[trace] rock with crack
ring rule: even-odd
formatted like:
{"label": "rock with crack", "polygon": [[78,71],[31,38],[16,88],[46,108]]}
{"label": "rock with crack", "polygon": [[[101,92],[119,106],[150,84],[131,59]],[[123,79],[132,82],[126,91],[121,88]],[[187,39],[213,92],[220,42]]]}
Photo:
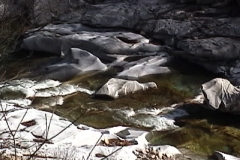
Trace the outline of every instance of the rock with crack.
{"label": "rock with crack", "polygon": [[108,96],[112,98],[117,98],[122,95],[126,95],[129,93],[133,93],[140,90],[145,90],[149,88],[157,88],[157,87],[156,83],[152,82],[144,83],[140,83],[136,81],[124,80],[123,79],[111,78],[110,80],[97,91],[95,92],[95,96]]}
{"label": "rock with crack", "polygon": [[217,109],[225,112],[229,112],[235,114],[240,114],[240,106],[239,108],[240,100],[240,90],[239,88],[232,85],[228,80],[220,78],[217,78],[203,84],[201,90],[202,88],[203,96],[204,94],[206,104],[212,109]]}

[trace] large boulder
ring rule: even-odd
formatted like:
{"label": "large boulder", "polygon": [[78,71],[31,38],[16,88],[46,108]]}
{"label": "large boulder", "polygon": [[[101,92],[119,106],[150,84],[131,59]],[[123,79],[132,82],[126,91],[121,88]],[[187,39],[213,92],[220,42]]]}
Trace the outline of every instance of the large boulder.
{"label": "large boulder", "polygon": [[230,112],[234,114],[240,114],[240,88],[233,86],[228,80],[220,78],[217,78],[203,84],[201,89],[205,98],[205,102],[211,109],[220,110],[226,112]]}

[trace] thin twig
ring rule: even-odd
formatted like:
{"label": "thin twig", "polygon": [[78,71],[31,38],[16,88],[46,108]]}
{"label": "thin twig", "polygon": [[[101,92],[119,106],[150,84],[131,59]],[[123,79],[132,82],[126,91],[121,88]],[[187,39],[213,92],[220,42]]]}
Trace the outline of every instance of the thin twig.
{"label": "thin twig", "polygon": [[106,159],[107,158],[117,152],[123,148],[123,146],[121,146],[121,147],[117,149],[113,152],[101,159],[102,160]]}
{"label": "thin twig", "polygon": [[[19,128],[21,123],[23,122],[23,120],[25,117],[28,111],[28,109],[27,109],[22,118],[20,121],[20,122],[17,127],[16,130],[17,132]],[[14,138],[16,134],[16,133],[15,131]]]}
{"label": "thin twig", "polygon": [[101,139],[103,135],[102,133],[101,135],[92,148],[88,155],[86,160],[88,160],[91,154]]}
{"label": "thin twig", "polygon": [[[10,127],[6,117],[6,113],[3,113],[5,122],[6,122],[7,126],[11,136],[12,136],[14,145],[14,155],[15,159],[17,159],[17,155],[16,144],[15,136],[14,136],[13,132]],[[0,105],[3,111],[2,103],[0,100]]]}

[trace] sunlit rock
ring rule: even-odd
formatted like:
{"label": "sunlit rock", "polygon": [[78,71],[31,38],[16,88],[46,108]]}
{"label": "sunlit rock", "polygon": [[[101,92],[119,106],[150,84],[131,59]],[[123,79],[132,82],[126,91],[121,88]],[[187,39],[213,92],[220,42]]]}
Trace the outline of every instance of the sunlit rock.
{"label": "sunlit rock", "polygon": [[71,48],[78,48],[87,51],[101,59],[114,60],[110,55],[118,54],[123,55],[138,55],[142,53],[148,53],[161,51],[161,46],[156,44],[151,44],[149,39],[146,38],[139,34],[134,33],[125,31],[118,31],[103,29],[101,30],[92,28],[77,24],[68,24],[52,25],[50,24],[41,29],[35,30],[37,29],[30,30],[27,32],[27,36],[22,40],[21,48],[32,51],[39,51],[51,53],[57,55],[66,55]]}
{"label": "sunlit rock", "polygon": [[70,79],[75,76],[82,73],[90,71],[103,71],[107,69],[106,65],[100,61],[100,59],[88,52],[87,51],[76,48],[71,48],[68,53],[63,59],[63,60],[55,64],[43,67],[43,68],[36,71],[42,74],[40,77],[46,79],[51,79],[60,80],[62,81]]}
{"label": "sunlit rock", "polygon": [[158,74],[164,74],[172,72],[170,71],[172,70],[168,67],[164,66],[166,63],[170,62],[171,58],[170,57],[167,53],[162,53],[162,54],[154,56],[150,56],[139,60],[130,62],[123,65],[121,67],[125,68],[124,69],[122,72],[118,73],[117,77],[127,79],[136,79],[147,75]]}
{"label": "sunlit rock", "polygon": [[215,151],[215,153],[214,154],[217,159],[218,160],[240,160],[240,158],[227,154],[224,153],[219,151]]}
{"label": "sunlit rock", "polygon": [[112,78],[95,93],[96,96],[108,96],[113,98],[117,98],[122,95],[126,95],[130,93],[133,93],[140,90],[145,90],[151,88],[157,88],[157,85],[153,82],[144,83],[140,83],[136,81],[125,80],[121,79]]}
{"label": "sunlit rock", "polygon": [[201,89],[205,98],[205,101],[208,106],[213,109],[218,109],[225,112],[230,112],[236,114],[240,114],[240,110],[239,106],[240,100],[239,102],[240,96],[240,89],[237,87],[232,85],[228,80],[220,78],[217,78],[203,84]]}

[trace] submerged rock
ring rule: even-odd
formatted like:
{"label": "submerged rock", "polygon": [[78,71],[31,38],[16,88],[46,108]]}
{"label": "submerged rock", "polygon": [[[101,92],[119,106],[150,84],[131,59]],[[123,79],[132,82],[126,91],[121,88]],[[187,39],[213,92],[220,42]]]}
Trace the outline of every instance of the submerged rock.
{"label": "submerged rock", "polygon": [[225,112],[229,112],[235,114],[240,114],[240,106],[239,108],[240,100],[240,90],[239,88],[232,85],[228,80],[220,78],[217,78],[203,84],[201,90],[202,88],[203,96],[204,94],[206,104],[212,109],[217,109]]}
{"label": "submerged rock", "polygon": [[140,90],[145,90],[149,88],[157,88],[157,85],[153,82],[144,83],[140,83],[136,81],[124,80],[122,79],[112,78],[95,93],[96,96],[108,96],[113,98],[117,98],[122,95],[126,95],[129,93],[133,93]]}

